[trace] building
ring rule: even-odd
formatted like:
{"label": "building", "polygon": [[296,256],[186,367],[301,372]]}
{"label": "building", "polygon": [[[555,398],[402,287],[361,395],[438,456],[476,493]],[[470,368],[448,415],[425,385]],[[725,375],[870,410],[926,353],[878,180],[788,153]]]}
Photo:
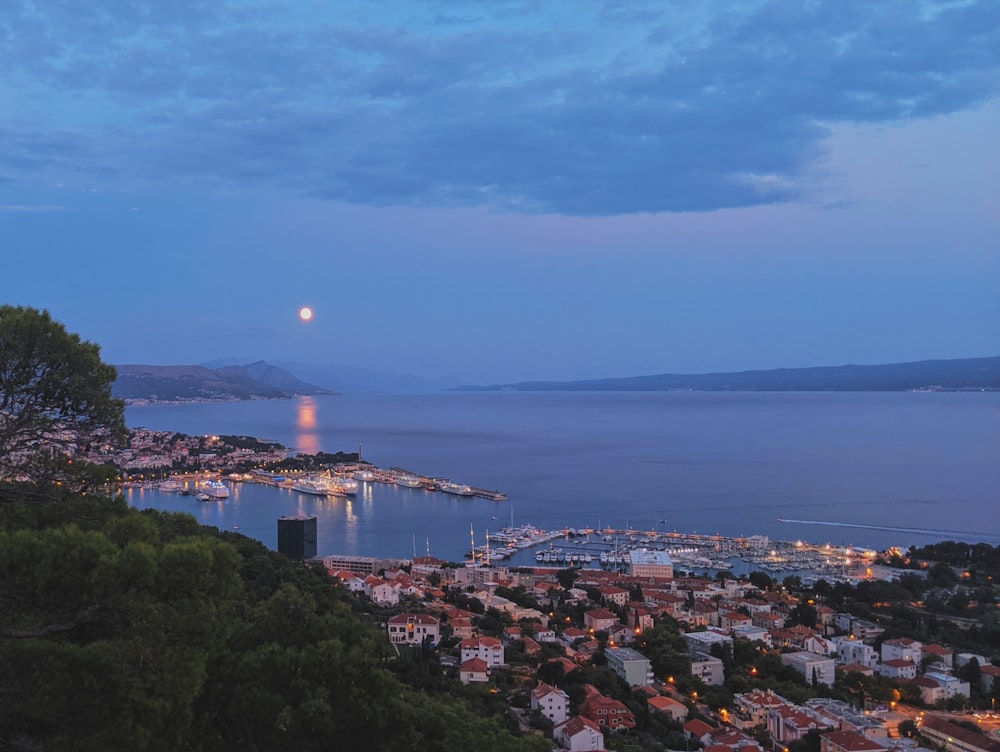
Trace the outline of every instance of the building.
{"label": "building", "polygon": [[657,695],[659,696],[650,697],[647,701],[649,708],[669,716],[673,720],[679,722],[684,722],[687,718],[689,712],[687,707],[682,703],[670,697]]}
{"label": "building", "polygon": [[583,686],[587,697],[580,706],[580,715],[592,721],[600,727],[606,727],[612,730],[635,728],[636,719],[629,709],[620,701],[604,696],[592,685],[587,684]]}
{"label": "building", "polygon": [[970,698],[970,684],[952,675],[936,672],[927,672],[921,679],[932,682],[936,685],[937,689],[930,691],[925,694],[923,686],[921,686],[921,696],[925,703],[932,705],[942,699],[946,700],[956,696]]}
{"label": "building", "polygon": [[831,638],[837,652],[836,661],[840,665],[857,664],[873,668],[877,665],[879,657],[874,647],[860,640],[845,636]]}
{"label": "building", "polygon": [[881,648],[881,659],[883,663],[893,660],[901,660],[908,661],[919,665],[922,657],[922,644],[916,641],[908,638],[898,638],[900,639],[887,640],[882,643]]}
{"label": "building", "polygon": [[607,631],[613,629],[616,625],[620,624],[620,620],[616,614],[604,608],[598,608],[585,612],[584,617],[584,625],[585,629],[596,631]]}
{"label": "building", "polygon": [[569,713],[569,696],[560,689],[541,682],[532,690],[530,704],[532,710],[537,710],[557,726],[567,720]]}
{"label": "building", "polygon": [[739,729],[748,729],[760,726],[766,726],[769,710],[783,705],[791,706],[789,701],[769,690],[754,689],[750,692],[735,694],[733,700],[732,724]]}
{"label": "building", "polygon": [[651,551],[647,549],[636,549],[628,552],[627,556],[630,575],[634,577],[673,578],[673,562],[668,553],[661,551]]}
{"label": "building", "polygon": [[737,626],[733,628],[733,637],[739,639],[747,639],[751,641],[760,642],[769,648],[772,647],[772,641],[770,633],[766,628],[751,625],[749,626]]}
{"label": "building", "polygon": [[878,740],[889,737],[889,730],[880,716],[864,714],[852,706],[842,701],[829,698],[813,698],[806,701],[805,705],[810,709],[831,720],[836,730],[847,731],[853,731],[869,738]]}
{"label": "building", "polygon": [[701,679],[704,683],[714,686],[720,686],[725,682],[724,669],[724,665],[721,659],[705,653],[696,653],[691,659],[690,663],[692,676]]}
{"label": "building", "polygon": [[706,631],[692,632],[684,632],[683,636],[688,646],[689,655],[693,656],[698,653],[712,654],[712,647],[718,645],[731,655],[732,651],[733,640],[730,636],[711,630]]}
{"label": "building", "polygon": [[461,658],[463,662],[476,658],[483,660],[489,667],[501,666],[505,664],[504,648],[502,642],[497,638],[485,636],[464,639],[460,644]]}
{"label": "building", "polygon": [[404,613],[390,618],[387,625],[389,639],[392,644],[405,644],[419,646],[427,639],[432,646],[440,640],[440,620],[428,614],[410,614]]}
{"label": "building", "polygon": [[577,716],[557,725],[553,730],[553,738],[560,744],[562,748],[571,752],[580,752],[600,750],[604,750],[604,738],[599,726],[588,718]]}
{"label": "building", "polygon": [[781,660],[783,664],[793,667],[803,675],[807,684],[815,685],[820,684],[831,686],[835,683],[835,659],[804,651],[781,654]]}
{"label": "building", "polygon": [[878,674],[890,679],[901,680],[912,680],[916,678],[917,672],[917,664],[905,659],[893,659],[884,661],[875,667]]}
{"label": "building", "polygon": [[921,733],[941,746],[948,752],[1000,752],[1000,740],[994,739],[986,735],[975,732],[936,716],[928,715],[924,719],[920,729]]}
{"label": "building", "polygon": [[317,518],[313,516],[297,515],[280,517],[277,524],[278,542],[278,551],[293,560],[307,560],[317,556]]}
{"label": "building", "polygon": [[650,662],[647,658],[632,648],[609,648],[604,651],[607,659],[607,665],[630,686],[646,686],[653,683],[653,673]]}
{"label": "building", "polygon": [[459,671],[460,680],[462,684],[475,683],[484,683],[489,681],[489,668],[485,662],[478,657],[462,662]]}
{"label": "building", "polygon": [[822,734],[820,738],[820,752],[888,752],[888,747],[880,742],[850,730],[842,730]]}

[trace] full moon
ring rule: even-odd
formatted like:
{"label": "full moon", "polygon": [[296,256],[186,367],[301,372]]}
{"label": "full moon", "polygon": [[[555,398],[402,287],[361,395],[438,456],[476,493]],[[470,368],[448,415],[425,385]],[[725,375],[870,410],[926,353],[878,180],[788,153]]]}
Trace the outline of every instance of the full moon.
{"label": "full moon", "polygon": [[313,312],[311,308],[307,307],[302,307],[299,312],[299,316],[302,321],[307,321],[311,320],[313,316]]}

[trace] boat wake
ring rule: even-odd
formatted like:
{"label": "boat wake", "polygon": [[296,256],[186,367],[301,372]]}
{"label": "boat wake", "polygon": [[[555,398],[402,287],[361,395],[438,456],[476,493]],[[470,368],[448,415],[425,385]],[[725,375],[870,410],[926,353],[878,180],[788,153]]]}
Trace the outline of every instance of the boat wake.
{"label": "boat wake", "polygon": [[981,532],[905,527],[870,525],[865,524],[814,520],[806,520],[785,518],[779,517],[777,522],[807,525],[825,526],[895,532],[935,537],[954,536],[974,541],[995,540],[1000,540],[1000,535],[993,535]]}

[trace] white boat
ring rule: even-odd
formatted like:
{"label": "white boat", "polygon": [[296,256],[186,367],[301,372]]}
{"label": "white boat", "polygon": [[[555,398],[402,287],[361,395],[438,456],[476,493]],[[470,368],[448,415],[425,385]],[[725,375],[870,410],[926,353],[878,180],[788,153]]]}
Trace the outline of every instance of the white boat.
{"label": "white boat", "polygon": [[376,474],[370,470],[360,470],[355,472],[353,476],[355,480],[363,482],[373,482],[377,480]]}
{"label": "white boat", "polygon": [[455,495],[466,496],[470,496],[474,495],[474,491],[471,487],[467,485],[449,482],[442,482],[438,488],[443,492]]}
{"label": "white boat", "polygon": [[209,480],[200,484],[199,489],[201,493],[214,500],[218,500],[228,498],[230,494],[229,487],[218,480]]}
{"label": "white boat", "polygon": [[413,488],[419,488],[423,487],[423,479],[413,475],[404,474],[397,477],[396,480],[397,485]]}
{"label": "white boat", "polygon": [[351,496],[356,494],[358,490],[358,482],[356,481],[344,478],[327,478],[322,481],[328,495],[337,496]]}
{"label": "white boat", "polygon": [[159,490],[166,492],[179,492],[183,486],[178,480],[164,480],[159,485]]}
{"label": "white boat", "polygon": [[303,478],[298,480],[291,486],[292,490],[302,493],[319,496],[328,496],[328,489],[325,482],[312,478]]}

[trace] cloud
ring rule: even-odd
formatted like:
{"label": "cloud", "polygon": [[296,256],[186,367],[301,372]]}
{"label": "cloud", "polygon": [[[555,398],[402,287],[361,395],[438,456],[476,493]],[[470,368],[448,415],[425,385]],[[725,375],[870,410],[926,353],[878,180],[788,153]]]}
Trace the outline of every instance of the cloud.
{"label": "cloud", "polygon": [[794,201],[826,204],[837,201],[835,177],[822,172],[829,127],[838,123],[891,123],[965,110],[997,96],[1000,64],[1000,5],[988,0],[953,3],[851,0],[805,3],[766,0],[704,4],[623,2],[450,2],[338,3],[323,11],[260,1],[232,7],[193,1],[141,6],[104,0],[96,5],[12,3],[0,10],[10,62],[0,74],[0,90],[20,91],[31,106],[4,122],[0,168],[19,179],[71,176],[120,188],[131,182],[259,187],[375,206],[486,206],[497,210],[588,215],[696,211]]}

